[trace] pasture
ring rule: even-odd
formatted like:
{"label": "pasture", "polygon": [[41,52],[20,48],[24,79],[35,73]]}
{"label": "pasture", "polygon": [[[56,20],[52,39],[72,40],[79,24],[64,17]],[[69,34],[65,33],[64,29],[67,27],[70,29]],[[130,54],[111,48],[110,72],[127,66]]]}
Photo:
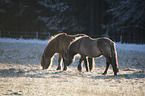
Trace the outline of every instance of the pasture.
{"label": "pasture", "polygon": [[5,39],[1,38],[0,41],[0,96],[13,95],[17,95],[28,96],[32,95],[39,96],[83,96],[81,95],[88,96],[145,96],[145,45],[128,44],[124,44],[116,43],[116,48],[117,48],[119,68],[120,68],[118,75],[114,77],[113,71],[111,65],[106,76],[101,75],[104,71],[106,66],[106,62],[104,57],[98,58],[95,59],[95,69],[91,72],[86,72],[84,67],[82,72],[78,72],[77,67],[79,58],[79,54],[75,57],[75,61],[69,67],[67,71],[58,71],[56,70],[58,62],[58,55],[55,55],[50,68],[46,70],[42,70],[40,66],[40,58],[43,51],[48,41],[32,40],[25,40]]}

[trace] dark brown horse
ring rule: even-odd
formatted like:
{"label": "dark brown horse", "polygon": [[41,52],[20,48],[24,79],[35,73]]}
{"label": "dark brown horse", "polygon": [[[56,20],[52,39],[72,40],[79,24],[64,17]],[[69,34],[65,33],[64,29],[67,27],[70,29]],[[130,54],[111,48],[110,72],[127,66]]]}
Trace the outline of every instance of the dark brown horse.
{"label": "dark brown horse", "polygon": [[92,39],[92,38],[88,36],[89,37],[84,36],[86,37],[83,37],[75,41],[69,45],[69,46],[65,54],[64,63],[64,64],[67,69],[67,65],[68,67],[72,62],[72,58],[73,60],[74,55],[79,53],[81,56],[78,67],[79,72],[80,71],[82,70],[82,66],[81,62],[84,60],[85,62],[85,58],[88,57],[94,58],[95,57],[100,57],[102,54],[106,59],[106,68],[103,74],[104,75],[106,75],[110,64],[112,65],[114,73],[114,75],[117,75],[117,73],[119,70],[117,58],[116,48],[115,47],[115,43],[111,40],[109,38],[101,37],[103,38]]}
{"label": "dark brown horse", "polygon": [[[45,48],[41,58],[41,67],[42,65],[43,69],[47,69],[50,65],[51,59],[55,53],[58,53],[59,54],[58,65],[57,70],[61,70],[61,65],[62,67],[61,62],[62,58],[63,60],[64,54],[64,53],[67,49],[70,43],[71,42],[77,37],[82,36],[86,36],[83,34],[72,35],[68,35],[65,33],[61,33],[55,36],[51,39],[50,40],[47,45],[46,48]],[[89,58],[88,60],[90,64],[90,72],[93,68],[93,65],[91,61],[94,59]],[[88,67],[86,67],[86,71],[88,71]],[[87,65],[87,64],[88,63],[84,64]],[[66,70],[65,67],[64,70]]]}

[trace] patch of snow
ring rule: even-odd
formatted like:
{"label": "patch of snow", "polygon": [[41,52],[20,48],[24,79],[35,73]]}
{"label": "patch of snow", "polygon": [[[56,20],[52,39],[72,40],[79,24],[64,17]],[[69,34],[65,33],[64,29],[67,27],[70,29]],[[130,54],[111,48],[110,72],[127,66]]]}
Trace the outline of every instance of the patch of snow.
{"label": "patch of snow", "polygon": [[[145,44],[125,44],[127,43],[122,44],[117,42],[115,43],[116,45],[117,50],[124,50],[129,51],[127,50],[132,51],[145,52]],[[34,43],[43,44],[47,44],[49,40],[45,40],[31,39],[19,39],[5,38],[0,38],[0,42],[15,43]]]}
{"label": "patch of snow", "polygon": [[120,50],[121,49],[122,50],[124,50],[129,51],[127,50],[131,51],[145,52],[145,44],[125,44],[127,43],[122,44],[117,42],[118,43],[114,43],[116,44],[116,48]]}

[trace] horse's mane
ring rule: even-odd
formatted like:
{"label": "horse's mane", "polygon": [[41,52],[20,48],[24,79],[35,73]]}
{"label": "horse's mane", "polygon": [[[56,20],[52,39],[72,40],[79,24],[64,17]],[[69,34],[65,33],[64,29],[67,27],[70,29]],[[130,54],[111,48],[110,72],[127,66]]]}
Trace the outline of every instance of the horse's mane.
{"label": "horse's mane", "polygon": [[66,33],[60,33],[58,34],[57,34],[53,36],[51,36],[51,37],[48,42],[48,43],[53,40],[57,37],[61,35],[70,36],[68,37],[73,37],[75,39],[72,41],[77,40],[82,37],[87,37],[87,35],[83,34],[70,35],[69,35]]}
{"label": "horse's mane", "polygon": [[49,45],[49,42],[53,40],[57,37],[61,35],[68,35],[65,33],[61,33],[51,36],[48,42]]}
{"label": "horse's mane", "polygon": [[84,37],[87,37],[91,38],[87,35],[83,34],[79,35],[78,33],[79,36],[76,35],[75,39],[70,43],[70,45],[74,42]]}
{"label": "horse's mane", "polygon": [[54,40],[55,40],[55,38],[61,35],[68,35],[65,33],[60,33],[58,34],[57,34],[53,36],[50,37],[50,38],[44,51],[43,54],[47,54],[48,52],[47,51],[49,50],[47,49],[50,44],[51,44],[53,43],[49,43]]}
{"label": "horse's mane", "polygon": [[55,40],[55,38],[63,35],[68,36],[74,38],[70,43],[71,44],[81,38],[85,37],[89,37],[90,38],[88,35],[82,34],[71,35],[67,35],[67,33],[61,33],[57,34],[53,36],[51,36],[51,38],[49,40],[47,46],[51,41]]}

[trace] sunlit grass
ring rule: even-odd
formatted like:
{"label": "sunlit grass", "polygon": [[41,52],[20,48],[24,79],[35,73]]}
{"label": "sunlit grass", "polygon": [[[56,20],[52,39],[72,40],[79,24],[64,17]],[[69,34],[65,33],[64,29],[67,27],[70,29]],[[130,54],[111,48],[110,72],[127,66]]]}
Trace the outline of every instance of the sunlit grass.
{"label": "sunlit grass", "polygon": [[[143,96],[145,92],[144,90],[145,88],[145,78],[140,78],[142,79],[136,78],[129,77],[131,78],[129,78],[122,74],[127,74],[131,76],[131,72],[120,70],[125,73],[118,74],[120,75],[115,77],[114,77],[110,68],[109,70],[109,74],[105,76],[100,75],[100,71],[104,71],[100,68],[95,69],[93,72],[84,72],[80,73],[75,69],[77,68],[69,68],[67,72],[60,71],[56,71],[55,68],[56,66],[50,68],[52,69],[48,70],[41,70],[40,71],[39,66],[35,66],[30,69],[29,67],[25,66],[20,66],[25,68],[25,74],[23,74],[17,77],[18,76],[10,77],[7,75],[8,77],[2,77],[0,80],[0,95],[25,95],[23,96],[32,95],[59,95],[63,95],[67,96],[71,95],[75,96],[79,95],[92,96],[100,95],[105,96],[130,96]],[[17,74],[21,74],[19,73],[14,73]]]}
{"label": "sunlit grass", "polygon": [[57,54],[54,58],[52,62],[53,63],[51,67],[49,69],[45,70],[41,70],[40,67],[40,58],[43,51],[46,45],[44,44],[40,44],[14,43],[4,43],[0,42],[0,53],[1,51],[0,58],[0,96],[7,95],[7,96],[11,95],[13,96],[17,95],[28,96],[144,96],[145,92],[145,72],[144,68],[145,60],[144,58],[145,54],[144,52],[136,52],[120,50],[118,48],[118,58],[120,70],[118,74],[118,76],[114,77],[111,65],[106,76],[101,75],[105,69],[106,65],[105,64],[105,59],[106,58],[102,57],[98,59],[95,59],[95,67],[93,71],[91,72],[87,72],[85,71],[85,67],[83,67],[83,72],[78,72],[77,67],[78,62],[79,58],[80,57],[76,56],[75,62],[70,65],[67,71],[56,71],[58,58]]}

